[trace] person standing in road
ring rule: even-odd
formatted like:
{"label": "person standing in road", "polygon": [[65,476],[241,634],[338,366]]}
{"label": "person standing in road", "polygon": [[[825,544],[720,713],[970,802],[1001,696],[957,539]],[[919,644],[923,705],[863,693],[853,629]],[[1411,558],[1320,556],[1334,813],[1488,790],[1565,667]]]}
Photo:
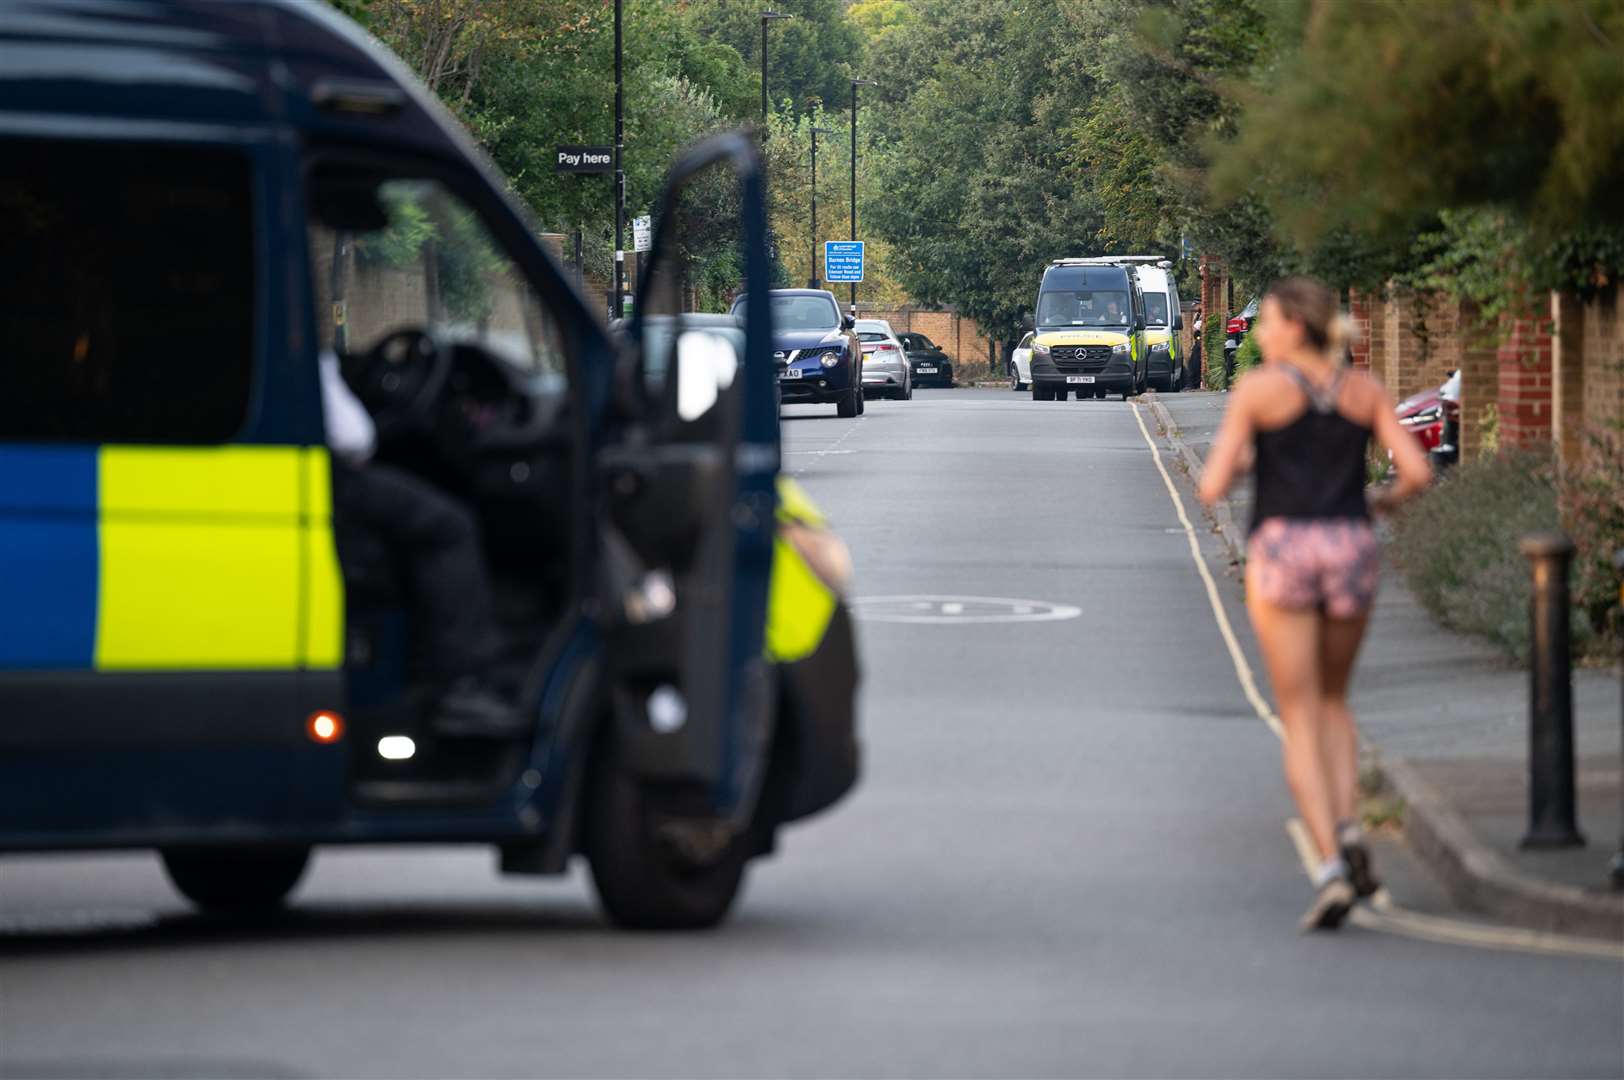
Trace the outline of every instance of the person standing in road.
{"label": "person standing in road", "polygon": [[[1379,888],[1356,818],[1357,742],[1346,692],[1376,590],[1381,556],[1370,517],[1427,487],[1432,471],[1417,442],[1398,423],[1391,399],[1375,379],[1342,366],[1345,336],[1335,294],[1309,278],[1289,278],[1275,284],[1264,297],[1255,331],[1265,364],[1241,379],[1230,401],[1200,482],[1199,497],[1209,506],[1224,496],[1240,473],[1254,468],[1256,483],[1246,571],[1247,607],[1271,677],[1284,729],[1284,769],[1291,792],[1321,860],[1315,875],[1316,895],[1301,924],[1304,929],[1335,929],[1357,900]],[[1396,484],[1366,496],[1367,451],[1373,436],[1390,453],[1397,469]]]}

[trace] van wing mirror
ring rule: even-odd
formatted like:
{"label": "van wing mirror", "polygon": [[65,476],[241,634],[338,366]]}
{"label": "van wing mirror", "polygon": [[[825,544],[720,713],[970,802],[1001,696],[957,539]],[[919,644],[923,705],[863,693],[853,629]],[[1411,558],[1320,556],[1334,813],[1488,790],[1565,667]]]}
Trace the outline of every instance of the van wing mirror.
{"label": "van wing mirror", "polygon": [[1174,313],[1172,327],[1175,331],[1184,329],[1185,322],[1182,311]]}
{"label": "van wing mirror", "polygon": [[1147,323],[1145,316],[1143,312],[1138,312],[1134,318],[1134,326],[1137,331],[1142,331],[1146,329]]}

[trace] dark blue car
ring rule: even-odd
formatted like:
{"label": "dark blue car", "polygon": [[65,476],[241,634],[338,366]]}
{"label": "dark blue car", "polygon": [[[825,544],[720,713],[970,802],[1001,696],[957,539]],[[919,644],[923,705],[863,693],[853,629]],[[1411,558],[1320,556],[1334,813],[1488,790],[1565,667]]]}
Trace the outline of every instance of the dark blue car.
{"label": "dark blue car", "polygon": [[[774,357],[779,367],[780,388],[784,404],[835,404],[840,417],[854,417],[864,412],[861,347],[853,317],[842,315],[834,294],[825,290],[803,289],[780,289],[769,292],[774,326]],[[748,299],[741,295],[732,306],[734,315],[743,315]]]}

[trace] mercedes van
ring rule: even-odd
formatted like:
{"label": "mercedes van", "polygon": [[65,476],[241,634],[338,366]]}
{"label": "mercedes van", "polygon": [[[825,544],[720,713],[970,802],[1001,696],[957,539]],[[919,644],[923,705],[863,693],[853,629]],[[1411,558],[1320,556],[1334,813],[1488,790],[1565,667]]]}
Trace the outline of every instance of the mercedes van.
{"label": "mercedes van", "polygon": [[1038,295],[1031,351],[1031,389],[1034,400],[1064,400],[1073,391],[1079,401],[1118,393],[1125,400],[1144,391],[1148,373],[1145,305],[1132,265],[1112,258],[1068,258],[1053,261],[1044,272]]}

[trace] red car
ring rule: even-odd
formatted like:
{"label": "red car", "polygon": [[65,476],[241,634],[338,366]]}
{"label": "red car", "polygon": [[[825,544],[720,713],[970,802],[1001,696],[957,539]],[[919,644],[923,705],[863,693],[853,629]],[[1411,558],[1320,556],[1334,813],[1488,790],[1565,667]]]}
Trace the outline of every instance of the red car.
{"label": "red car", "polygon": [[1395,408],[1400,424],[1416,436],[1423,449],[1429,452],[1441,443],[1444,418],[1440,389],[1435,387],[1423,391],[1401,401]]}
{"label": "red car", "polygon": [[1401,401],[1395,409],[1400,424],[1416,436],[1423,449],[1431,453],[1442,450],[1445,454],[1453,454],[1458,429],[1460,406],[1460,376],[1457,370],[1441,386],[1423,391]]}

